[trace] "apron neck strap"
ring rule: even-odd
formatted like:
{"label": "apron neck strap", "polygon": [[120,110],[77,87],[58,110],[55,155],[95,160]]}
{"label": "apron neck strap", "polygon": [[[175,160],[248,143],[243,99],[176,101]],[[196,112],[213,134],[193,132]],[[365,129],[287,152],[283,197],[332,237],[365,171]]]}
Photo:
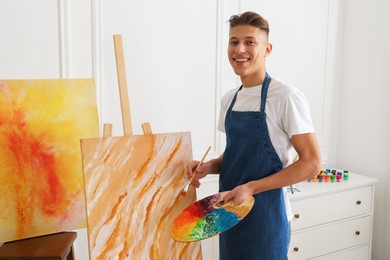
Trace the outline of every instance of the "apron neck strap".
{"label": "apron neck strap", "polygon": [[270,77],[268,73],[266,72],[264,80],[262,86],[261,95],[260,112],[265,112],[265,106],[267,94],[270,82]]}
{"label": "apron neck strap", "polygon": [[[265,110],[265,103],[267,95],[268,89],[270,82],[270,77],[268,73],[266,71],[265,77],[263,81],[261,93],[261,99],[260,108],[260,112],[264,112]],[[236,100],[238,92],[243,88],[243,85],[241,85],[237,92],[236,92],[228,109],[228,110],[232,110]]]}

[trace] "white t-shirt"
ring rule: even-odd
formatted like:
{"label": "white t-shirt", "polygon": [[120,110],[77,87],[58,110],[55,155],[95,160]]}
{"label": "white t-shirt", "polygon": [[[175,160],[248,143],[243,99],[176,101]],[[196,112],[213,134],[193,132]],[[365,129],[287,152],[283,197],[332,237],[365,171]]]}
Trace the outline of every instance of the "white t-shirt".
{"label": "white t-shirt", "polygon": [[[295,87],[287,85],[277,78],[271,78],[267,96],[265,109],[267,126],[271,141],[282,163],[284,168],[290,165],[294,160],[296,153],[290,141],[291,136],[298,134],[314,133],[314,129],[311,118],[309,105],[304,95]],[[262,85],[249,88],[243,88],[238,92],[236,101],[233,107],[233,111],[260,111],[261,91]],[[221,100],[221,107],[218,125],[218,130],[225,133],[225,119],[226,113],[238,88],[235,88],[226,93]],[[290,221],[293,217],[290,203],[287,196],[286,188],[283,189],[287,217]]]}

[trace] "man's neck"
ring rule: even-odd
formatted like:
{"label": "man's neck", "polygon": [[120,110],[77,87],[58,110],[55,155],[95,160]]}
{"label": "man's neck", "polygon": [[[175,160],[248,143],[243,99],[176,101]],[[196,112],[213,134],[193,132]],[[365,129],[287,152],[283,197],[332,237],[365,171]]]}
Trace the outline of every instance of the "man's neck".
{"label": "man's neck", "polygon": [[265,78],[265,71],[261,71],[263,72],[258,73],[255,75],[250,75],[241,77],[241,81],[243,85],[243,87],[248,88],[256,86],[262,85]]}

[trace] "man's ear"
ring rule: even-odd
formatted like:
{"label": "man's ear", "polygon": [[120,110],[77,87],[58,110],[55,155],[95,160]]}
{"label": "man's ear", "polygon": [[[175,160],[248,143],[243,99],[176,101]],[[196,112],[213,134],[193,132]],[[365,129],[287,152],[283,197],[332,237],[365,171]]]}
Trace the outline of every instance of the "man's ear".
{"label": "man's ear", "polygon": [[266,57],[270,55],[272,51],[272,44],[270,43],[269,42],[267,48],[266,46],[266,51],[264,57]]}

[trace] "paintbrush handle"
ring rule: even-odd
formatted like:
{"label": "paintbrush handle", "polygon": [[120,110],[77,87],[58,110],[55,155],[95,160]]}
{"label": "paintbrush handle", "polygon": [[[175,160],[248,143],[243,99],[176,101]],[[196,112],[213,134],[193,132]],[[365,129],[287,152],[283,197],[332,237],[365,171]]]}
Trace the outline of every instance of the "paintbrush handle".
{"label": "paintbrush handle", "polygon": [[197,168],[198,168],[200,164],[202,164],[209,151],[211,148],[211,146],[209,146],[201,160]]}
{"label": "paintbrush handle", "polygon": [[193,173],[192,177],[189,179],[188,184],[192,184],[191,183],[193,180],[195,176],[195,173]]}
{"label": "paintbrush handle", "polygon": [[199,163],[193,172],[193,174],[189,181],[189,183],[191,183],[195,176],[195,173],[198,169],[203,163],[203,162],[206,157],[208,153],[211,148],[211,146],[209,146],[204,155],[201,159]]}

